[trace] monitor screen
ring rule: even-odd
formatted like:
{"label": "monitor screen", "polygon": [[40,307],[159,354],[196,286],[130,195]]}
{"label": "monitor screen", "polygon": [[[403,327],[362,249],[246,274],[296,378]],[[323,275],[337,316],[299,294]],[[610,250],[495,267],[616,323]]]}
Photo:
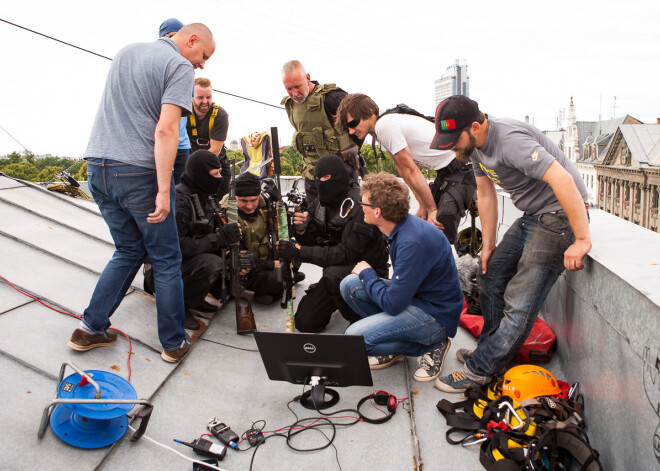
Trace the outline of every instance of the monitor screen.
{"label": "monitor screen", "polygon": [[259,331],[254,333],[255,339],[267,372],[269,379],[301,384],[309,383],[311,376],[325,377],[327,386],[373,386],[363,337],[354,335],[330,334],[282,333]]}

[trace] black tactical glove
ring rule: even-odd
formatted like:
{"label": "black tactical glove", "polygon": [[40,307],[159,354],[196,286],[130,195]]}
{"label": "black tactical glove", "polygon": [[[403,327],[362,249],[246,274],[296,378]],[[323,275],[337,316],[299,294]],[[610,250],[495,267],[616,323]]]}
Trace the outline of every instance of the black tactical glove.
{"label": "black tactical glove", "polygon": [[240,253],[239,256],[240,264],[240,268],[243,269],[247,268],[251,269],[256,267],[258,263],[258,258],[256,254],[250,251],[245,252],[247,253]]}
{"label": "black tactical glove", "polygon": [[221,227],[220,234],[224,240],[226,245],[232,244],[240,241],[241,235],[239,227],[237,223],[231,223]]}
{"label": "black tactical glove", "polygon": [[281,240],[277,242],[277,252],[279,257],[286,261],[290,261],[295,259],[299,257],[300,251],[293,242]]}

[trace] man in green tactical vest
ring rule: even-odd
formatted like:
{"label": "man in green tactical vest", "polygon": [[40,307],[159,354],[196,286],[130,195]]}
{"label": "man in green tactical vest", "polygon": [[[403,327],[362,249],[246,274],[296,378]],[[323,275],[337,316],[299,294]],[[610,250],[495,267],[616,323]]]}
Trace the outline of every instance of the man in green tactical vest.
{"label": "man in green tactical vest", "polygon": [[[238,222],[242,230],[241,242],[242,258],[246,259],[251,256],[251,268],[244,268],[240,271],[245,280],[245,288],[255,293],[255,301],[264,304],[269,304],[281,297],[283,288],[282,281],[278,278],[276,270],[279,266],[279,260],[274,260],[273,249],[271,238],[272,230],[267,214],[267,204],[261,193],[261,186],[259,177],[247,171],[236,178],[236,195],[238,210]],[[305,274],[297,271],[294,275],[294,282],[297,283],[305,279]],[[221,202],[222,207],[227,207],[227,195]]]}
{"label": "man in green tactical vest", "polygon": [[316,81],[311,81],[302,64],[297,59],[284,64],[282,71],[282,80],[288,95],[282,101],[295,132],[291,144],[302,156],[303,161],[301,174],[305,179],[305,192],[309,204],[318,197],[314,180],[314,172],[316,164],[321,157],[328,154],[336,154],[341,156],[347,167],[351,181],[357,183],[357,171],[360,167],[358,153],[361,142],[356,140],[343,128],[334,124],[336,111],[342,99],[348,94],[334,84],[320,84]]}

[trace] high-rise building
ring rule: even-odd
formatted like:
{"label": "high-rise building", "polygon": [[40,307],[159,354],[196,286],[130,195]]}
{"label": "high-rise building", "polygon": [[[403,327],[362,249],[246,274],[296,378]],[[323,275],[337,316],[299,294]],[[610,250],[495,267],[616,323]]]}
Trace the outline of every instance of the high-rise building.
{"label": "high-rise building", "polygon": [[435,81],[435,105],[437,106],[441,101],[450,96],[455,95],[462,95],[469,96],[469,79],[467,67],[467,64],[460,64],[457,58],[454,65],[449,66],[441,78]]}

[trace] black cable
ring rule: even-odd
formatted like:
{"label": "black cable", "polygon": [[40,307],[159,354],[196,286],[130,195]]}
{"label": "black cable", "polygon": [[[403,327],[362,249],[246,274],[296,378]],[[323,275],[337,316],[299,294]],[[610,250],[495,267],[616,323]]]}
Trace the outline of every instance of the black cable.
{"label": "black cable", "polygon": [[[28,28],[11,22],[1,18],[0,21],[24,30],[41,36],[66,45],[111,61],[114,59],[95,52],[75,45],[53,37]],[[279,109],[285,109],[283,106],[275,105],[246,97],[231,93],[215,89],[212,89],[213,91],[241,99],[272,107]]]}
{"label": "black cable", "polygon": [[259,350],[257,349],[252,349],[240,347],[208,339],[204,338],[201,339],[201,340],[212,343],[239,350],[251,352],[259,352]]}
{"label": "black cable", "polygon": [[64,41],[42,33],[38,32],[17,24],[11,22],[4,19],[0,18],[0,21],[30,32],[44,37],[61,43],[69,46],[83,51],[97,56],[108,60],[112,60],[112,58],[103,55],[81,47],[72,44]]}

